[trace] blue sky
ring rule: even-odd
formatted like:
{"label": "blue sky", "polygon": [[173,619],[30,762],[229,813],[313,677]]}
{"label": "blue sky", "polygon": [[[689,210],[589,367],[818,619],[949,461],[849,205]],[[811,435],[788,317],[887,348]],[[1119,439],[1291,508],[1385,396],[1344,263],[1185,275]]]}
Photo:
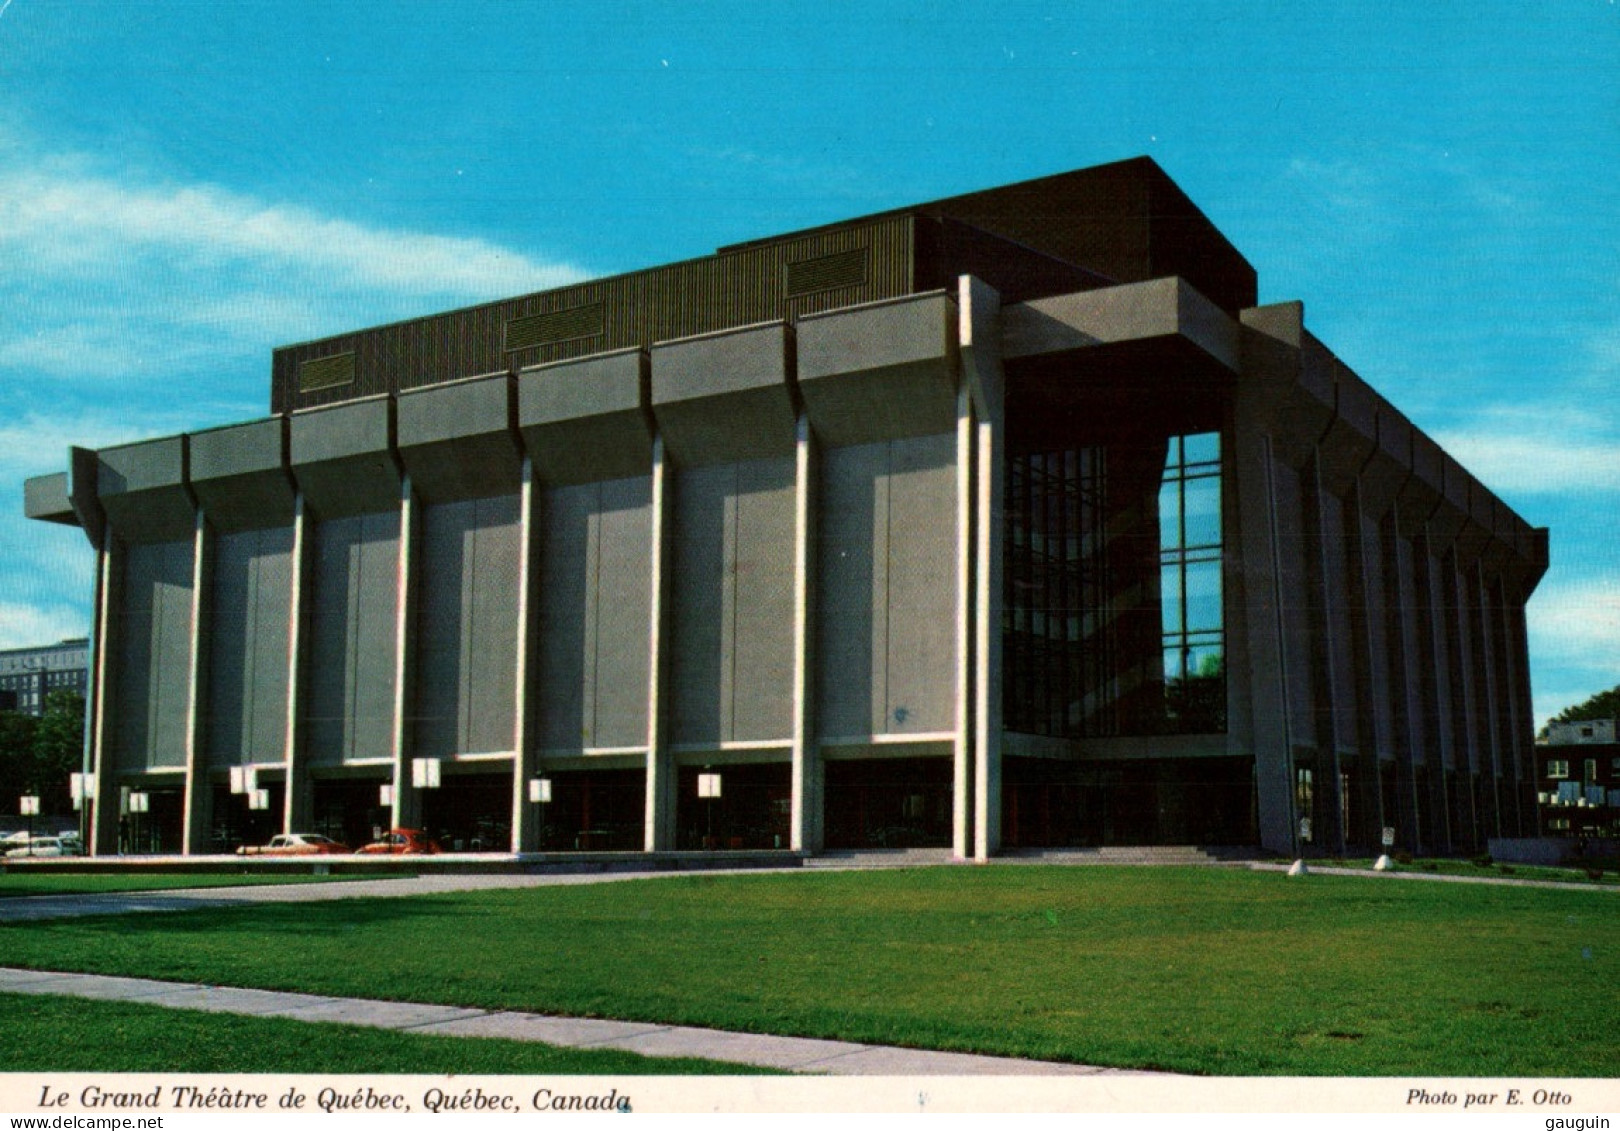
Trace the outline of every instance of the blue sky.
{"label": "blue sky", "polygon": [[1262,302],[1303,299],[1312,330],[1535,525],[1551,526],[1553,565],[1529,609],[1537,719],[1620,681],[1620,183],[1620,9],[1612,0],[1518,3],[1096,3],[739,4],[356,3],[0,0],[0,647],[85,631],[92,559],[79,533],[21,519],[21,479],[64,468],[68,443],[96,446],[263,416],[271,346],[713,251],[725,243],[1139,154],[1153,155],[1259,270]]}

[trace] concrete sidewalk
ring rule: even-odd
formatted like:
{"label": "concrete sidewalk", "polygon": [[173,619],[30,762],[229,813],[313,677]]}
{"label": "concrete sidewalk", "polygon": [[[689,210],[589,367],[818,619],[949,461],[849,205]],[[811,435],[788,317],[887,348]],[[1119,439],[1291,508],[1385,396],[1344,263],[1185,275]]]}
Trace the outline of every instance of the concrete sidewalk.
{"label": "concrete sidewalk", "polygon": [[725,870],[715,869],[700,873],[671,871],[511,874],[437,874],[375,879],[337,879],[320,882],[144,891],[20,896],[0,899],[0,922],[17,922],[96,915],[197,910],[271,903],[324,902],[357,898],[404,897],[463,891],[603,883],[695,875],[766,874],[764,869]]}
{"label": "concrete sidewalk", "polygon": [[496,1012],[441,1005],[393,1002],[167,982],[145,979],[0,968],[0,992],[67,996],[155,1005],[169,1008],[336,1023],[451,1037],[477,1037],[539,1042],[562,1047],[616,1049],[653,1057],[691,1057],[805,1073],[860,1076],[1151,1075],[1156,1074],[1072,1064],[868,1045],[829,1040],[773,1036],[648,1023],[559,1017],[513,1012]]}

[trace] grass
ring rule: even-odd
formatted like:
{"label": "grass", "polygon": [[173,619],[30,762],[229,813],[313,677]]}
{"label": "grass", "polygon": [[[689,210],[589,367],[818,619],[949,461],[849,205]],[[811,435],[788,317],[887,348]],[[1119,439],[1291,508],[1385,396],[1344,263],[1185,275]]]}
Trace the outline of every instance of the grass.
{"label": "grass", "polygon": [[1212,1074],[1451,1075],[1620,1075],[1620,1046],[1611,1039],[1616,984],[1620,982],[1620,902],[1600,892],[1256,873],[1227,869],[998,866],[853,873],[690,877],[293,906],[279,905],[8,925],[0,929],[0,952],[9,965],[670,1023]]}
{"label": "grass", "polygon": [[265,875],[200,873],[196,874],[80,873],[23,872],[8,870],[0,874],[0,899],[41,895],[71,895],[285,884],[338,881],[369,878],[362,875],[317,876],[311,875]]}
{"label": "grass", "polygon": [[7,1019],[6,1072],[167,1072],[224,1073],[518,1075],[565,1074],[682,1075],[768,1071],[690,1058],[650,1058],[619,1050],[567,1049],[529,1042],[402,1033],[346,1025],[176,1010],[150,1005],[38,995],[0,994],[0,1011]]}

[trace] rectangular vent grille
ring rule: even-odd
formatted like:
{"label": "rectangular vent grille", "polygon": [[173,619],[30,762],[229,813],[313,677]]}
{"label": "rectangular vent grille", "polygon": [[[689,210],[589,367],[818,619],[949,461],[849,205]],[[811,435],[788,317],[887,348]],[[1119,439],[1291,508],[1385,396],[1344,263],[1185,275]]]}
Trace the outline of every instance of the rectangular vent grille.
{"label": "rectangular vent grille", "polygon": [[305,361],[299,366],[299,392],[306,393],[352,383],[356,374],[356,354],[351,351]]}
{"label": "rectangular vent grille", "polygon": [[596,303],[510,319],[505,324],[505,350],[509,352],[544,345],[599,336],[604,333],[604,304]]}
{"label": "rectangular vent grille", "polygon": [[861,286],[868,281],[869,249],[864,247],[785,264],[787,297],[795,297],[838,288]]}

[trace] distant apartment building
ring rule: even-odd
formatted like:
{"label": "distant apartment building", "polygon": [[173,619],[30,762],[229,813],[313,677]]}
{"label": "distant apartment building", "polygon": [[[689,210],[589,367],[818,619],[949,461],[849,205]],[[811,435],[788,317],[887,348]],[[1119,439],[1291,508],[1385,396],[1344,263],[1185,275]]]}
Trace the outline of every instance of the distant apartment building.
{"label": "distant apartment building", "polygon": [[1620,741],[1615,718],[1549,724],[1544,741],[1537,746],[1538,792],[1543,832],[1556,837],[1614,837],[1620,834]]}
{"label": "distant apartment building", "polygon": [[83,696],[87,692],[89,643],[87,638],[71,638],[52,645],[0,650],[0,708],[38,716],[42,714],[48,694],[67,689]]}

